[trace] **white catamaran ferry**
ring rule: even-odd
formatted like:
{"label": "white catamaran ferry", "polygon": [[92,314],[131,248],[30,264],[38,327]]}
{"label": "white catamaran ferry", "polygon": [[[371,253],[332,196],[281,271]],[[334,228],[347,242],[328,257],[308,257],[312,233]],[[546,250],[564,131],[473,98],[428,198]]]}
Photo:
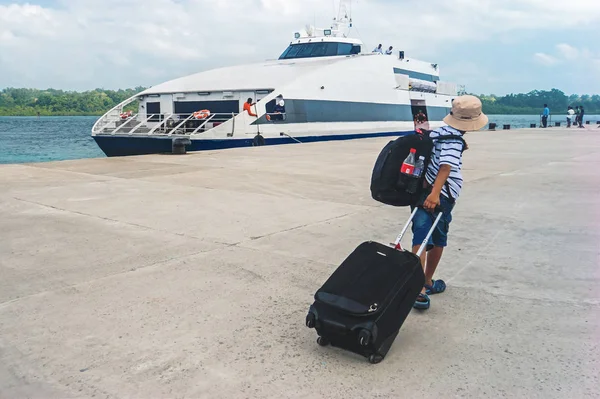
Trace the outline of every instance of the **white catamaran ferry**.
{"label": "white catamaran ferry", "polygon": [[[310,26],[295,34],[295,38],[277,60],[211,70],[163,83],[144,91],[116,106],[97,121],[92,130],[92,136],[107,156],[119,156],[171,152],[174,139],[186,139],[188,152],[237,147],[352,139],[383,136],[397,136],[414,131],[416,120],[430,128],[443,126],[442,119],[449,113],[453,98],[458,95],[457,84],[440,81],[438,65],[404,57],[402,50],[388,55],[366,49],[361,41],[347,35],[353,24],[348,12],[350,0],[341,0],[339,17],[335,18],[330,29],[320,29]],[[126,107],[137,102],[137,112],[125,112]]]}

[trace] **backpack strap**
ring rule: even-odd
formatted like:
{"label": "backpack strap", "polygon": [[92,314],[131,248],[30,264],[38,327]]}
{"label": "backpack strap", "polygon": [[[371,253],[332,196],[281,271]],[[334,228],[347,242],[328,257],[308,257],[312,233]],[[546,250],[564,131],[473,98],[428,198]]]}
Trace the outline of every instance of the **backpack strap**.
{"label": "backpack strap", "polygon": [[461,153],[465,153],[463,152],[468,148],[468,144],[467,143],[464,139],[463,137],[454,135],[447,135],[449,136],[444,136],[431,139],[434,141],[443,141],[456,140],[460,141],[463,145],[463,147]]}
{"label": "backpack strap", "polygon": [[[449,136],[444,136],[433,139],[432,140],[444,141],[453,140],[458,140],[462,142],[463,146],[461,151],[461,155],[468,148],[468,144],[466,142],[463,137],[454,135],[447,135]],[[452,203],[456,203],[456,199],[452,196],[452,194],[448,180],[446,180],[445,185],[447,191],[450,199]]]}

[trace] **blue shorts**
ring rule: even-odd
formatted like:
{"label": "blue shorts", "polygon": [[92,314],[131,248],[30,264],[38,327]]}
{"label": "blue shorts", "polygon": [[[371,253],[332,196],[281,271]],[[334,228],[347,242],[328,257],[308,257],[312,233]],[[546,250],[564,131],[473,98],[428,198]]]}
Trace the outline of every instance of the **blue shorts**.
{"label": "blue shorts", "polygon": [[[449,199],[443,195],[440,195],[440,204],[443,211],[443,215],[440,221],[428,243],[428,250],[432,246],[443,247],[447,247],[447,238],[449,230],[449,226],[452,220],[452,215],[451,213],[454,207],[454,203]],[[427,236],[438,214],[436,213],[429,212],[421,208],[419,208],[413,220],[412,230],[413,234],[413,246],[420,246]],[[411,208],[414,212],[414,207]]]}

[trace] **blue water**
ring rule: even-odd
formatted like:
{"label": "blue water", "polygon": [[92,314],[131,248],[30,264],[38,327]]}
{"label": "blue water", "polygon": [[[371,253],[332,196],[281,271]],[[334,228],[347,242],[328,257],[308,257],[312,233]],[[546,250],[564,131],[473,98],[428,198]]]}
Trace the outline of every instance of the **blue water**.
{"label": "blue water", "polygon": [[0,164],[40,162],[88,158],[105,157],[91,136],[91,129],[98,117],[34,117],[0,117]]}
{"label": "blue water", "polygon": [[[0,117],[0,164],[41,162],[76,159],[106,157],[91,137],[91,129],[98,117]],[[510,124],[512,128],[529,127],[531,123],[540,124],[540,117],[536,115],[489,115],[490,122],[497,123],[500,127],[504,124]],[[596,121],[600,121],[600,116],[596,115],[586,116],[586,120],[592,121],[592,125],[586,127],[597,129]],[[566,116],[553,116],[552,125],[557,121],[561,121],[565,127]]]}

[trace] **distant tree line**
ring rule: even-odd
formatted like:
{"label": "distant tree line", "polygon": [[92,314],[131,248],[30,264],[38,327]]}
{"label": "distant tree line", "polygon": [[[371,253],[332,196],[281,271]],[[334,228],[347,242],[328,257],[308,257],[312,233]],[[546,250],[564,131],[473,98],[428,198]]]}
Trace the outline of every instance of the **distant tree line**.
{"label": "distant tree line", "polygon": [[[34,116],[39,114],[43,116],[60,115],[101,115],[121,102],[146,89],[143,87],[137,87],[132,89],[118,90],[109,90],[99,89],[83,92],[66,91],[51,89],[44,90],[16,88],[7,88],[0,91],[0,116]],[[584,106],[587,114],[600,114],[600,95],[574,95],[568,96],[560,90],[554,89],[548,91],[541,91],[535,90],[525,94],[510,94],[505,96],[487,95],[479,95],[483,104],[484,112],[488,114],[524,114],[537,115],[541,114],[544,104],[548,104],[553,114],[565,114],[568,106]],[[126,108],[133,110],[137,109],[138,104],[134,103]]]}
{"label": "distant tree line", "polygon": [[525,94],[511,94],[501,97],[493,95],[481,95],[479,96],[482,101],[484,112],[488,114],[511,114],[538,115],[542,113],[544,104],[548,104],[552,114],[566,114],[568,106],[583,106],[587,114],[600,114],[600,95],[574,95],[568,96],[563,92],[557,89],[553,89],[549,91],[541,91],[535,90]]}
{"label": "distant tree line", "polygon": [[128,98],[144,90],[143,86],[132,89],[118,90],[110,90],[98,89],[90,91],[80,92],[66,91],[51,89],[44,90],[17,88],[7,88],[0,91],[0,116],[34,116],[39,114],[43,116],[64,115],[68,116],[89,115],[101,115]]}

